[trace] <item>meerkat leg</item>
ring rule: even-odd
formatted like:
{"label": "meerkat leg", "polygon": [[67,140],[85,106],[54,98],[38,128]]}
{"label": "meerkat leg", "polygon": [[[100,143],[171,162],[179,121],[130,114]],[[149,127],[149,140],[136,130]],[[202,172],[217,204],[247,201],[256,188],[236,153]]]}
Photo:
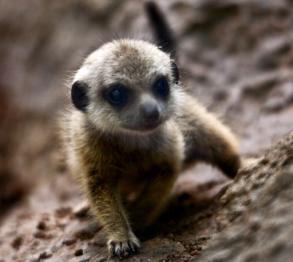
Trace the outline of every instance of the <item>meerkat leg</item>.
{"label": "meerkat leg", "polygon": [[183,168],[187,168],[197,160],[203,161],[211,164],[219,168],[225,174],[232,178],[236,175],[240,166],[240,159],[237,140],[229,128],[220,122],[215,116],[208,112],[207,112],[205,108],[198,104],[196,100],[190,96],[187,95],[182,109],[182,115],[180,115],[179,120],[180,126],[185,138],[185,157],[183,165]]}
{"label": "meerkat leg", "polygon": [[100,174],[88,174],[86,184],[86,189],[92,210],[100,223],[103,227],[108,237],[108,241],[107,243],[109,251],[112,255],[120,257],[125,257],[131,254],[136,252],[140,246],[139,241],[133,233],[127,218],[123,207],[121,203],[120,197],[115,185],[109,181],[105,181],[104,179],[100,179]]}
{"label": "meerkat leg", "polygon": [[150,179],[145,186],[143,191],[137,200],[131,208],[130,211],[131,220],[137,232],[142,230],[156,220],[163,210],[167,203],[170,196],[171,190],[176,179],[176,174],[171,172],[169,173],[163,170],[158,170],[153,174],[152,174]]}

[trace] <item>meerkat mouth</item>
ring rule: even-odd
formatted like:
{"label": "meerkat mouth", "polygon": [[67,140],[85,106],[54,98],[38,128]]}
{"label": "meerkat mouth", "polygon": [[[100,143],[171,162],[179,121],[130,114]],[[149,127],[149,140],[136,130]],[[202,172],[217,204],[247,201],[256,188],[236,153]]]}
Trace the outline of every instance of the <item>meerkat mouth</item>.
{"label": "meerkat mouth", "polygon": [[143,124],[142,129],[148,131],[154,130],[158,128],[162,123],[162,121],[158,121],[156,122],[147,122]]}
{"label": "meerkat mouth", "polygon": [[157,130],[162,126],[163,122],[164,121],[156,121],[158,122],[147,123],[143,123],[142,125],[134,127],[124,126],[123,129],[128,132],[131,133],[143,134],[155,132]]}

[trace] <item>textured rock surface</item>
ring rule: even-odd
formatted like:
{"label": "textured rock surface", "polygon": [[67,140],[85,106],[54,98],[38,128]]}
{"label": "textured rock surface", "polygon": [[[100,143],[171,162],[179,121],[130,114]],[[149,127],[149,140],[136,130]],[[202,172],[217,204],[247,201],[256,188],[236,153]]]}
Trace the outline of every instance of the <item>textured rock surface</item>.
{"label": "textured rock surface", "polygon": [[[243,155],[256,156],[258,160],[246,166],[232,183],[212,168],[201,165],[182,175],[174,188],[175,200],[144,241],[142,252],[128,261],[290,261],[292,244],[292,166],[292,134],[275,146],[269,147],[293,129],[292,119],[293,111],[293,50],[292,46],[293,2],[288,0],[246,1],[223,0],[169,1],[157,1],[167,15],[178,38],[178,56],[185,87],[210,109],[223,117],[239,136]],[[58,147],[55,124],[58,113],[68,102],[65,85],[66,80],[78,66],[86,54],[114,36],[132,36],[151,40],[149,25],[145,18],[141,1],[131,0],[123,1],[79,0],[69,1],[29,0],[21,6],[17,1],[0,1],[0,8],[0,153],[0,261],[106,261],[107,257],[103,230],[79,209],[83,199],[75,182],[71,179],[57,153]],[[222,189],[221,198],[217,193]]]}
{"label": "textured rock surface", "polygon": [[215,235],[213,240],[208,244],[208,248],[204,251],[202,255],[191,261],[292,261],[292,248],[293,244],[292,233],[293,227],[292,223],[293,211],[292,207],[293,201],[293,132],[276,145],[268,150],[266,154],[255,163],[241,172],[233,183],[229,186],[227,190],[220,200],[220,211],[215,215],[217,221],[226,226],[232,223],[233,225],[219,233]]}

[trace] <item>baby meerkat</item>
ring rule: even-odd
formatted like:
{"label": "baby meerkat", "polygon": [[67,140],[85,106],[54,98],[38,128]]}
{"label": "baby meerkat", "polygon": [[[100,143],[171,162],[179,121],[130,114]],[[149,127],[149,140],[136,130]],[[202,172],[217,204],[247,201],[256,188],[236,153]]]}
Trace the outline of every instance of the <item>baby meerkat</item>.
{"label": "baby meerkat", "polygon": [[177,67],[169,55],[150,43],[138,40],[122,39],[105,44],[87,57],[75,76],[71,88],[72,107],[67,112],[64,127],[65,144],[69,168],[80,180],[91,206],[91,210],[103,227],[107,235],[109,252],[114,256],[124,257],[136,252],[140,248],[140,243],[134,232],[142,229],[149,225],[159,216],[167,201],[176,178],[181,171],[200,160],[217,167],[230,177],[235,177],[240,163],[237,142],[232,132],[193,98],[184,91],[180,83]]}

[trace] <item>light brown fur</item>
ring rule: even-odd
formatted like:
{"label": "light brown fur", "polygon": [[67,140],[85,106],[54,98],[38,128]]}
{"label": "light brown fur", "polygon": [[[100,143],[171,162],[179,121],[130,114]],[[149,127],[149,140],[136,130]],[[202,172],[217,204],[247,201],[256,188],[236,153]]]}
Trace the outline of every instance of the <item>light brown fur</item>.
{"label": "light brown fur", "polygon": [[[115,77],[131,86],[138,92],[143,92],[142,96],[149,92],[147,87],[156,72],[161,70],[172,81],[171,72],[169,68],[170,58],[154,46],[141,41],[123,40],[108,44],[89,57],[76,75],[75,80],[84,80],[90,85],[89,95],[92,101],[86,114],[72,107],[66,115],[66,126],[64,132],[68,164],[71,170],[80,180],[91,206],[91,210],[102,225],[108,236],[108,248],[112,254],[122,257],[136,251],[140,244],[133,230],[140,230],[149,225],[159,216],[167,202],[173,185],[179,172],[200,160],[214,165],[230,176],[235,176],[239,166],[239,159],[237,143],[231,131],[214,116],[206,111],[194,98],[184,92],[179,84],[170,84],[171,91],[170,100],[163,106],[162,113],[164,121],[157,128],[146,132],[121,128],[124,121],[128,121],[124,114],[132,113],[131,108],[117,117],[110,107],[97,97],[96,93],[99,88],[107,84],[111,79]],[[136,126],[140,123],[140,116],[133,112],[131,125]],[[143,86],[142,91],[138,88]]]}

